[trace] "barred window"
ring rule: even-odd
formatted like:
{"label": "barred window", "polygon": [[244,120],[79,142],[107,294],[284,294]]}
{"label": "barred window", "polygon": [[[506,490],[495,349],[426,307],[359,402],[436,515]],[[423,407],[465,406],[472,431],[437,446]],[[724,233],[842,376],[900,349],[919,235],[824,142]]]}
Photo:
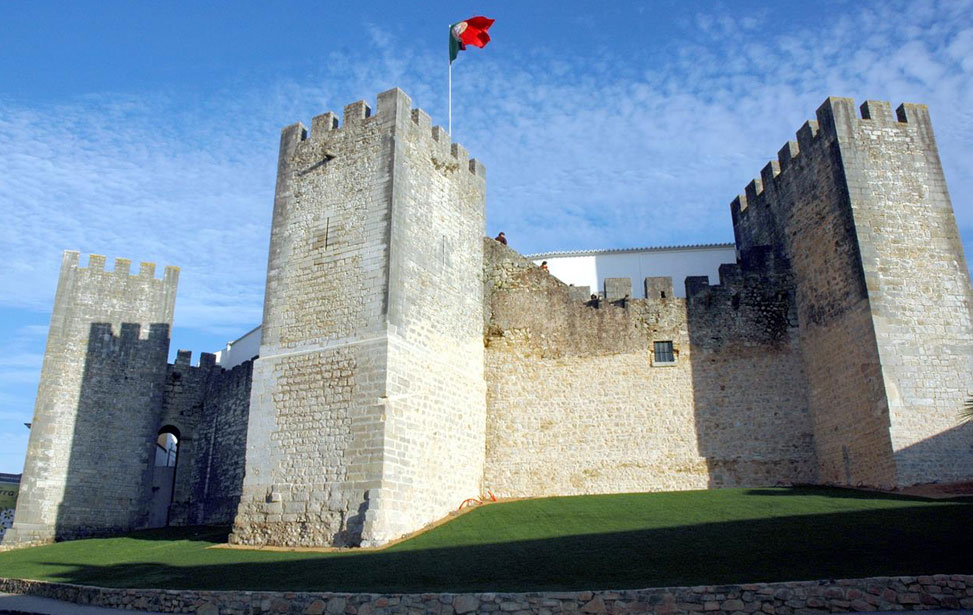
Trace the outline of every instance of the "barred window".
{"label": "barred window", "polygon": [[672,341],[656,341],[654,344],[654,363],[674,363],[675,361]]}

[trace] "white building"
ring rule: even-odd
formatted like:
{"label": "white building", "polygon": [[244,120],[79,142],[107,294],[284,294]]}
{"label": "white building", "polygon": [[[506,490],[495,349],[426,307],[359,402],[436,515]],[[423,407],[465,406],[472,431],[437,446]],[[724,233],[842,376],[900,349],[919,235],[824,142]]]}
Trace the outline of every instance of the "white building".
{"label": "white building", "polygon": [[262,337],[261,334],[261,324],[254,328],[236,340],[228,342],[224,348],[214,353],[216,357],[216,363],[226,369],[230,369],[235,366],[243,363],[258,356]]}
{"label": "white building", "polygon": [[720,264],[736,262],[735,243],[679,246],[653,247],[622,249],[550,252],[526,255],[538,265],[547,260],[550,273],[565,283],[577,286],[590,286],[592,294],[604,290],[604,278],[631,278],[633,282],[632,298],[645,298],[643,280],[647,277],[672,277],[674,294],[678,297],[685,297],[684,279],[688,276],[708,276],[711,284],[719,284],[718,269]]}

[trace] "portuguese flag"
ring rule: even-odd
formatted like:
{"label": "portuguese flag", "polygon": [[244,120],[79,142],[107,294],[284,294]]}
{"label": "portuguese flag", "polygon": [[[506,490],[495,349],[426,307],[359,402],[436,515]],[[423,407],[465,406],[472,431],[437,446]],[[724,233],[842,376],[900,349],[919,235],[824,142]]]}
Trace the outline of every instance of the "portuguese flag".
{"label": "portuguese flag", "polygon": [[483,48],[491,39],[487,31],[491,27],[495,20],[482,16],[475,16],[466,20],[458,22],[450,26],[449,48],[450,56],[450,64],[455,60],[460,50],[465,50],[467,45]]}

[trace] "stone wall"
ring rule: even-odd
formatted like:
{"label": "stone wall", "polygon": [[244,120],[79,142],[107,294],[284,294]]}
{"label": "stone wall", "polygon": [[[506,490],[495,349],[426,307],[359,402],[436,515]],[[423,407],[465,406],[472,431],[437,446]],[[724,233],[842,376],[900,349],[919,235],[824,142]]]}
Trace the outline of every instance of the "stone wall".
{"label": "stone wall", "polygon": [[276,592],[115,589],[0,578],[0,592],[38,596],[86,605],[168,613],[196,613],[200,615],[274,614],[333,615],[450,615],[512,613],[544,615],[574,614],[597,615],[622,615],[643,613],[657,615],[688,615],[692,614],[733,615],[760,613],[771,615],[824,615],[829,613],[909,610],[973,609],[973,575],[955,574],[773,583],[734,584],[646,589],[512,593],[504,592],[397,594],[359,594],[328,592]]}
{"label": "stone wall", "polygon": [[739,249],[770,245],[793,267],[805,368],[808,378],[819,478],[825,483],[891,486],[896,481],[888,427],[888,411],[860,259],[838,145],[832,134],[820,134],[818,122],[807,122],[798,133],[798,143],[790,143],[780,152],[780,163],[767,164],[760,180],[753,181],[732,208]]}
{"label": "stone wall", "polygon": [[[405,115],[397,123],[392,205],[390,260],[388,378],[385,406],[385,457],[382,485],[377,494],[384,500],[377,514],[385,518],[367,531],[372,544],[384,542],[438,520],[457,508],[464,499],[480,494],[483,463],[485,409],[482,331],[482,238],[485,233],[485,170],[439,127],[432,127],[429,115],[418,109],[410,110],[410,99],[398,91],[394,91],[396,109]],[[381,95],[379,107],[386,103]]]}
{"label": "stone wall", "polygon": [[232,523],[240,500],[244,477],[248,419],[253,361],[247,361],[228,370],[217,369],[210,381],[193,443],[192,492],[188,502],[188,525],[226,525]]}
{"label": "stone wall", "polygon": [[162,406],[169,338],[179,269],[167,267],[163,279],[154,278],[155,264],[142,263],[139,275],[129,275],[130,261],[116,258],[113,272],[105,271],[105,258],[92,254],[87,268],[79,267],[79,253],[65,251],[54,306],[14,525],[5,535],[4,544],[26,543],[133,529],[145,524],[151,484],[151,463]]}
{"label": "stone wall", "polygon": [[817,472],[807,388],[791,278],[785,265],[777,261],[771,251],[753,249],[742,253],[740,263],[720,266],[720,285],[710,286],[705,277],[687,278],[688,325],[692,360],[692,381],[698,446],[709,467],[710,486],[816,483]]}
{"label": "stone wall", "polygon": [[899,486],[922,482],[966,480],[973,476],[973,425],[958,427],[957,416],[973,386],[970,379],[973,372],[973,292],[927,108],[923,105],[902,104],[895,119],[888,103],[869,101],[862,105],[863,120],[858,118],[851,100],[840,99],[832,104],[832,120],[839,140],[875,331],[890,415],[890,435]]}
{"label": "stone wall", "polygon": [[166,517],[170,525],[186,525],[190,523],[189,508],[193,495],[194,472],[197,450],[197,434],[211,380],[221,371],[213,364],[212,355],[205,354],[201,357],[199,366],[191,366],[191,351],[179,350],[174,364],[168,365],[162,415],[158,429],[164,428],[178,436],[175,475],[173,482],[172,500]]}
{"label": "stone wall", "polygon": [[392,181],[390,146],[395,118],[373,117],[363,101],[346,107],[342,129],[332,112],[314,118],[310,137],[302,124],[291,125],[282,131],[260,352],[254,366],[244,489],[231,540],[236,543],[305,545],[358,542],[362,524],[358,510],[366,506],[366,491],[378,486],[379,474],[369,471],[381,465],[381,399],[384,395],[389,205]]}
{"label": "stone wall", "polygon": [[[672,280],[647,279],[649,300],[624,299],[631,294],[631,280],[619,279],[606,282],[605,299],[592,301],[588,289],[566,286],[507,247],[485,239],[487,427],[485,485],[502,497],[663,490],[813,481],[814,463],[806,398],[799,383],[804,380],[790,299],[770,271],[725,267],[721,286],[686,285],[690,303],[665,292]],[[654,357],[654,342],[672,342],[675,361],[664,365]]]}
{"label": "stone wall", "polygon": [[830,98],[818,109],[818,120],[806,123],[797,134],[798,141],[788,143],[731,207],[739,250],[768,245],[791,267],[813,418],[819,480],[829,483],[886,486],[965,478],[973,475],[973,452],[962,446],[971,430],[953,426],[966,392],[971,365],[970,290],[969,280],[927,115],[922,106],[904,105],[896,122],[886,103],[866,102],[860,120],[849,99]]}
{"label": "stone wall", "polygon": [[398,89],[380,94],[375,116],[363,101],[347,106],[341,128],[332,112],[314,118],[310,137],[300,124],[286,128],[282,136],[260,355],[255,364],[243,495],[231,540],[236,543],[299,545],[381,543],[432,521],[478,490],[481,465],[483,400],[480,318],[480,239],[483,233],[484,170],[422,112],[410,108],[410,99]]}

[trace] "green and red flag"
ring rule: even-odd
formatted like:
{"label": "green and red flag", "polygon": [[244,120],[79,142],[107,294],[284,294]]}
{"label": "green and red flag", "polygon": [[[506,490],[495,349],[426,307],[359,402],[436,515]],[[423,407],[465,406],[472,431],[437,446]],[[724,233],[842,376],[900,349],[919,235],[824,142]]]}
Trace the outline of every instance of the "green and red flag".
{"label": "green and red flag", "polygon": [[491,39],[487,31],[491,27],[495,20],[482,16],[475,16],[466,20],[458,22],[450,26],[449,48],[450,56],[450,64],[455,60],[460,50],[465,50],[467,45],[483,48]]}

